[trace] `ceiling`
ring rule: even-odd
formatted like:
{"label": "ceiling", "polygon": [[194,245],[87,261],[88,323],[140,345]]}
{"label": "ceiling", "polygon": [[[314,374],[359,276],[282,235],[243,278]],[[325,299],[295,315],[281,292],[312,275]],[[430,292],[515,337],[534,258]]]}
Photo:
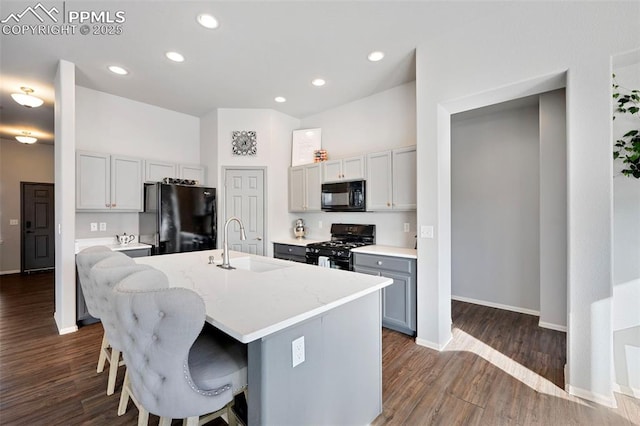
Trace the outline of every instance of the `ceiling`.
{"label": "ceiling", "polygon": [[[46,8],[57,7],[59,20],[68,19],[70,11],[106,11],[114,18],[119,10],[125,13],[120,35],[81,35],[77,24],[75,34],[63,35],[1,34],[0,39],[0,138],[11,139],[22,130],[29,130],[44,143],[53,143],[53,84],[58,62],[62,58],[76,64],[76,84],[82,86],[199,117],[217,108],[271,108],[299,119],[370,95],[415,79],[414,50],[423,38],[439,36],[458,29],[465,21],[477,19],[477,11],[467,3],[416,2],[274,1],[236,1],[231,2],[137,1],[133,2],[97,1],[73,2],[45,2]],[[27,85],[46,101],[41,108],[29,109],[16,104],[9,96]],[[37,1],[3,1],[0,20],[7,20],[11,14],[21,14],[29,6],[36,7]],[[197,25],[196,16],[202,12],[212,13],[221,24],[215,31]],[[186,59],[181,63],[170,62],[163,54],[171,49],[182,53]],[[127,76],[117,76],[106,69],[112,63],[130,70]],[[367,61],[367,54],[375,49],[387,54],[381,62]],[[33,14],[25,13],[19,24],[38,24]],[[318,88],[311,85],[312,78],[325,78],[326,86]],[[275,103],[275,96],[285,96],[287,103]]]}

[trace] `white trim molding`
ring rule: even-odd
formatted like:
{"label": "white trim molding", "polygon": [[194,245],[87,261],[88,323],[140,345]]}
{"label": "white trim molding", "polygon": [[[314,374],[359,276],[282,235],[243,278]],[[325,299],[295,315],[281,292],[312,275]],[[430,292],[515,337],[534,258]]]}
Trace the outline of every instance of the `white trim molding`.
{"label": "white trim molding", "polygon": [[594,402],[607,407],[612,408],[617,408],[617,403],[613,393],[609,396],[604,395],[595,393],[591,391],[576,387],[571,385],[567,383],[565,386],[565,390],[571,395]]}
{"label": "white trim molding", "polygon": [[617,384],[619,383],[614,383],[613,387],[614,392],[622,394],[638,399],[640,399],[640,389],[636,389],[628,386],[622,385]]}
{"label": "white trim molding", "polygon": [[453,337],[451,336],[447,342],[442,345],[433,342],[420,338],[416,337],[415,342],[417,345],[429,348],[438,351],[443,351],[448,344],[452,341]]}
{"label": "white trim molding", "polygon": [[553,330],[563,332],[567,332],[567,327],[564,325],[560,325],[541,321],[540,320],[538,325],[539,327]]}
{"label": "white trim molding", "polygon": [[491,302],[475,299],[464,297],[451,295],[451,299],[454,300],[469,303],[485,306],[489,307],[496,308],[529,315],[540,316],[540,312],[535,310],[507,305]]}
{"label": "white trim molding", "polygon": [[8,270],[6,271],[0,271],[0,275],[4,275],[15,274],[22,272],[19,270]]}

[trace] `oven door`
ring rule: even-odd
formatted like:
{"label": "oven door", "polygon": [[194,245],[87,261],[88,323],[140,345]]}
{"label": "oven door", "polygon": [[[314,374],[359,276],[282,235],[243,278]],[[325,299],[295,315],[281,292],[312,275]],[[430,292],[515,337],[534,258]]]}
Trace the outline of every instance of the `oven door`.
{"label": "oven door", "polygon": [[366,183],[363,179],[358,181],[332,183],[328,183],[322,184],[321,197],[321,207],[323,211],[366,211],[366,200],[365,195]]}

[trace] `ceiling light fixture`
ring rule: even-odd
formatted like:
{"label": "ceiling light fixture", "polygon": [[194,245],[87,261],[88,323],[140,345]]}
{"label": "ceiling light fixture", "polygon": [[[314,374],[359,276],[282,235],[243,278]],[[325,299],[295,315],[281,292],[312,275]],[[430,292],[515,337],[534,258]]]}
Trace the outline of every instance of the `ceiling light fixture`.
{"label": "ceiling light fixture", "polygon": [[112,65],[108,67],[109,70],[114,73],[120,75],[127,75],[128,73],[129,72],[125,69],[119,66]]}
{"label": "ceiling light fixture", "polygon": [[23,86],[19,89],[24,93],[16,93],[10,94],[14,101],[21,105],[29,108],[33,108],[38,107],[42,105],[44,101],[42,99],[32,95],[34,90],[28,87]]}
{"label": "ceiling light fixture", "polygon": [[31,136],[31,132],[27,131],[22,131],[22,135],[16,136],[14,137],[20,142],[26,144],[32,144],[36,142],[38,138]]}
{"label": "ceiling light fixture", "polygon": [[173,51],[168,51],[170,52],[166,52],[165,56],[170,60],[176,62],[184,62],[184,60],[185,60],[183,55],[177,52]]}
{"label": "ceiling light fixture", "polygon": [[286,98],[285,98],[281,96],[277,96],[279,97],[275,97],[274,100],[279,103],[283,103],[286,102]]}
{"label": "ceiling light fixture", "polygon": [[384,52],[378,51],[374,51],[370,53],[369,53],[367,57],[369,61],[374,62],[375,62],[379,61],[383,59],[385,55]]}
{"label": "ceiling light fixture", "polygon": [[312,85],[317,86],[315,87],[320,87],[325,85],[326,83],[327,82],[323,79],[321,78],[317,78],[311,81]]}
{"label": "ceiling light fixture", "polygon": [[219,24],[218,20],[212,15],[203,13],[198,15],[197,18],[198,23],[204,27],[210,29],[214,29],[218,28]]}

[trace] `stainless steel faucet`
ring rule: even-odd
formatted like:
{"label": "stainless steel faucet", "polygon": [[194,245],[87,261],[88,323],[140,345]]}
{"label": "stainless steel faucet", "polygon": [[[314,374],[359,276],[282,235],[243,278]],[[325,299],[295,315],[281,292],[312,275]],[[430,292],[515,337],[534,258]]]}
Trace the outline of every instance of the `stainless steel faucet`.
{"label": "stainless steel faucet", "polygon": [[224,269],[231,270],[235,268],[230,265],[229,260],[228,237],[228,226],[230,222],[235,221],[239,223],[240,229],[240,240],[246,240],[246,236],[245,231],[243,224],[239,218],[235,217],[230,217],[225,223],[224,228],[223,251],[222,256],[223,260],[222,264],[216,266]]}

